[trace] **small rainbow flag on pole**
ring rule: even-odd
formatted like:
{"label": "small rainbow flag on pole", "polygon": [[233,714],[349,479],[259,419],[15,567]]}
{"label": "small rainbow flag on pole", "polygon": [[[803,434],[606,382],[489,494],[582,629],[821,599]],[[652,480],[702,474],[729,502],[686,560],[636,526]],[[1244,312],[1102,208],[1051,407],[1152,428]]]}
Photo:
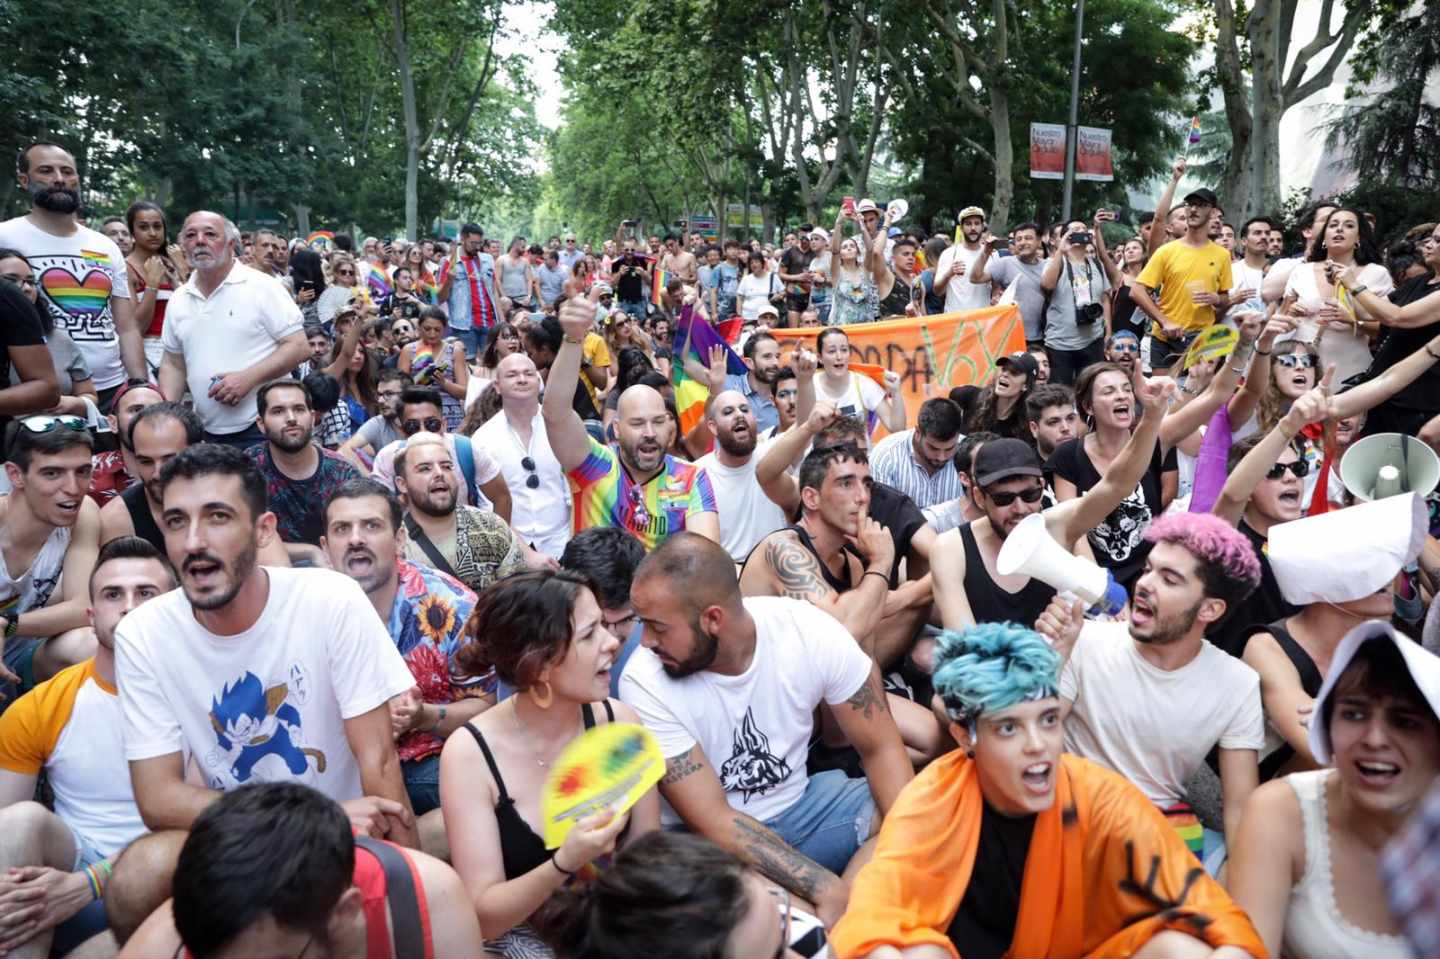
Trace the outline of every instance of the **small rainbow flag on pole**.
{"label": "small rainbow flag on pole", "polygon": [[1185,154],[1187,157],[1190,147],[1200,142],[1201,136],[1201,122],[1199,116],[1194,116],[1191,121],[1185,149]]}
{"label": "small rainbow flag on pole", "polygon": [[654,272],[652,286],[652,297],[651,302],[656,305],[662,304],[662,296],[669,281],[673,275],[657,267]]}
{"label": "small rainbow flag on pole", "polygon": [[708,387],[690,377],[685,370],[685,348],[687,335],[693,325],[693,331],[690,335],[689,356],[701,365],[708,367],[710,350],[717,345],[726,350],[726,366],[728,374],[743,375],[748,372],[748,367],[708,322],[695,312],[693,303],[682,306],[674,334],[672,352],[674,359],[671,365],[671,375],[676,406],[683,432],[688,434],[703,417],[705,403],[709,395]]}
{"label": "small rainbow flag on pole", "polygon": [[369,262],[369,273],[366,279],[367,284],[375,299],[380,300],[392,294],[393,290],[386,270],[377,264]]}

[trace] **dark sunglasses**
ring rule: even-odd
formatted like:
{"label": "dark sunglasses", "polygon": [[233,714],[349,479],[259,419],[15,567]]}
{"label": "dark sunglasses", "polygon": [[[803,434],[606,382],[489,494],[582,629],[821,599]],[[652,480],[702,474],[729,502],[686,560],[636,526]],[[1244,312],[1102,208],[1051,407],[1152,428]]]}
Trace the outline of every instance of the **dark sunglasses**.
{"label": "dark sunglasses", "polygon": [[1314,368],[1316,364],[1316,358],[1307,352],[1297,352],[1276,357],[1276,361],[1281,367],[1304,369]]}
{"label": "dark sunglasses", "polygon": [[1138,354],[1139,350],[1138,343],[1123,342],[1115,342],[1110,345],[1110,350],[1115,353],[1131,353]]}
{"label": "dark sunglasses", "polygon": [[24,418],[19,422],[28,432],[39,434],[49,433],[61,429],[82,432],[88,429],[87,421],[79,417],[68,415],[38,415]]}
{"label": "dark sunglasses", "polygon": [[1287,469],[1298,479],[1304,478],[1310,471],[1309,462],[1303,459],[1298,459],[1288,464],[1276,464],[1267,471],[1266,478],[1270,480],[1277,480],[1282,478]]}
{"label": "dark sunglasses", "polygon": [[987,497],[1000,507],[1008,507],[1018,498],[1030,505],[1040,500],[1044,491],[1043,486],[1037,486],[1018,491],[986,492]]}
{"label": "dark sunglasses", "polygon": [[533,459],[529,456],[524,456],[521,461],[521,466],[528,474],[525,480],[526,487],[533,490],[539,488],[540,482],[536,471],[537,467]]}
{"label": "dark sunglasses", "polygon": [[409,419],[403,421],[402,430],[408,436],[414,435],[422,430],[438,434],[444,422],[440,417],[428,417],[423,420]]}

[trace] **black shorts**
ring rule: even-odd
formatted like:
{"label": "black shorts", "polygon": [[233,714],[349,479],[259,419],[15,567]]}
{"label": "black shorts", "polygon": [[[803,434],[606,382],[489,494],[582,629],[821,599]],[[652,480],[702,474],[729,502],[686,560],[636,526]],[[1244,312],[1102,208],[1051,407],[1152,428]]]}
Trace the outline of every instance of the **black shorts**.
{"label": "black shorts", "polygon": [[786,293],[785,298],[785,307],[788,312],[797,314],[802,313],[809,308],[809,293],[804,293],[800,294]]}

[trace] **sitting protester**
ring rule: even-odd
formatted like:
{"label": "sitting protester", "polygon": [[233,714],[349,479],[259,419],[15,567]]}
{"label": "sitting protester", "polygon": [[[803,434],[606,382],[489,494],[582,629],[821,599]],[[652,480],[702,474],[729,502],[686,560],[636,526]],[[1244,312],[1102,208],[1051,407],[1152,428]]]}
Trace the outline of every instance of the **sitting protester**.
{"label": "sitting protester", "polygon": [[[942,635],[936,657],[935,686],[959,749],[935,761],[902,793],[882,827],[874,856],[855,879],[850,908],[831,933],[831,945],[842,959],[955,959],[997,959],[1001,956],[1213,956],[1266,958],[1267,953],[1249,920],[1219,885],[1200,872],[1179,837],[1147,799],[1123,778],[1075,756],[1062,756],[1063,732],[1059,679],[1060,656],[1042,635],[1014,624],[989,623]],[[1067,636],[1072,641],[1079,621],[1068,621]]]}

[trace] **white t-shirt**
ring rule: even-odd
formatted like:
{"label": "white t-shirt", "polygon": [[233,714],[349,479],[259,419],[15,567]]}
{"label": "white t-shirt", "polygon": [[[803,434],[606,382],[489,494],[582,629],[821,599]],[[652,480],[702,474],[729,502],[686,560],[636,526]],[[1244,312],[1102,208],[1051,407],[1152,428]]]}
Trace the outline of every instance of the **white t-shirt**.
{"label": "white t-shirt", "polygon": [[786,525],[786,519],[783,510],[764,494],[755,478],[757,465],[763,453],[758,445],[746,463],[739,467],[729,467],[722,464],[714,450],[697,460],[696,465],[705,469],[714,491],[720,526],[721,544],[737,563],[743,562],[755,545],[768,534]]}
{"label": "white t-shirt", "polygon": [[858,418],[865,422],[868,431],[873,432],[877,421],[874,412],[885,398],[885,390],[870,378],[851,372],[849,376],[849,381],[841,391],[832,393],[825,375],[817,374],[813,380],[816,398],[834,404],[839,415]]}
{"label": "white t-shirt", "polygon": [[[126,380],[111,304],[112,298],[131,299],[127,269],[118,245],[102,234],[78,224],[75,233],[62,237],[48,234],[23,216],[0,223],[0,247],[15,248],[27,257],[35,276],[40,308],[47,310],[55,325],[69,334],[88,364],[95,387],[101,391],[119,385]],[[254,403],[249,406],[252,421]]]}
{"label": "white t-shirt", "polygon": [[991,306],[991,284],[987,282],[978,284],[970,282],[968,274],[984,248],[969,250],[962,244],[953,244],[942,252],[936,265],[936,276],[944,276],[958,259],[965,265],[963,275],[951,277],[945,289],[945,301],[944,308],[946,312],[984,308]]}
{"label": "white t-shirt", "polygon": [[1248,313],[1264,314],[1266,310],[1261,291],[1265,275],[1264,269],[1249,266],[1243,258],[1232,262],[1232,293],[1247,288],[1253,291],[1252,296],[1231,308],[1226,318],[1233,321]]}
{"label": "white t-shirt", "polygon": [[1194,661],[1174,671],[1159,670],[1140,656],[1125,622],[1086,622],[1061,676],[1061,697],[1074,703],[1065,730],[1065,750],[1101,764],[1128,778],[1157,806],[1165,808],[1183,799],[1185,785],[1212,748],[1259,750],[1264,742],[1264,724],[1257,672],[1207,641]]}
{"label": "white t-shirt", "polygon": [[[655,735],[666,759],[682,755],[698,743],[719,777],[731,807],[763,822],[780,815],[803,795],[807,783],[806,758],[818,704],[842,704],[868,680],[873,663],[839,621],[807,602],[777,597],[746,597],[743,602],[756,625],[756,647],[750,667],[740,676],[725,676],[703,671],[681,679],[670,678],[651,649],[637,648],[627,665],[620,683],[621,699],[634,708],[647,728]],[[667,806],[664,813],[667,824],[679,822]]]}
{"label": "white t-shirt", "polygon": [[345,735],[344,721],[361,715],[414,686],[415,680],[366,595],[355,581],[333,570],[265,568],[270,588],[265,608],[251,629],[233,636],[217,636],[200,625],[182,589],[176,589],[141,606],[124,618],[116,632],[117,677],[124,720],[125,755],[130,762],[184,751],[195,758],[209,787],[227,791],[249,782],[299,781],[341,802],[362,796],[359,768]]}
{"label": "white t-shirt", "polygon": [[221,403],[208,396],[214,376],[246,369],[272,356],[282,338],[302,331],[303,314],[278,280],[237,262],[225,279],[207,299],[196,286],[198,273],[194,274],[173,295],[166,312],[162,343],[165,352],[183,355],[189,388],[196,412],[208,432],[219,434],[239,433],[255,424],[257,387],[232,406]]}
{"label": "white t-shirt", "polygon": [[778,279],[772,272],[767,272],[757,277],[747,270],[740,279],[737,293],[740,315],[745,319],[758,319],[760,309],[768,302],[770,297],[781,289]]}

